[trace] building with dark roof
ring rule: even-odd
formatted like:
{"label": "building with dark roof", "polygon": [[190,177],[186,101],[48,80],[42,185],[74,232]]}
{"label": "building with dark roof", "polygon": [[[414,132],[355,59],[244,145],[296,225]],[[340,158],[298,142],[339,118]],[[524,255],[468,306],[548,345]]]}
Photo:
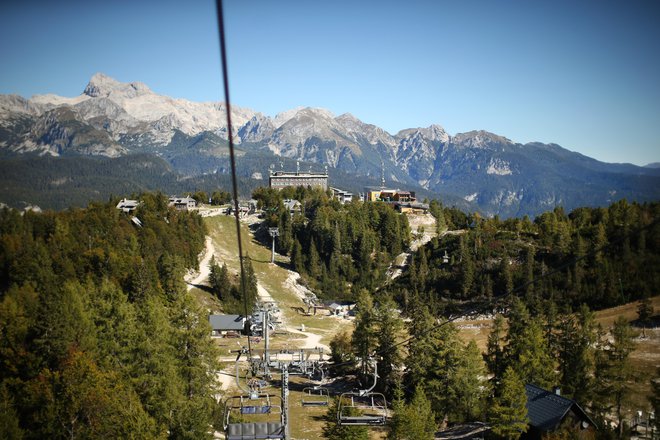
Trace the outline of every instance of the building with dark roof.
{"label": "building with dark roof", "polygon": [[245,318],[239,315],[209,315],[209,322],[211,326],[213,335],[221,335],[228,331],[232,331],[242,333],[244,330],[245,322]]}
{"label": "building with dark roof", "polygon": [[527,398],[527,407],[529,423],[529,429],[523,438],[534,439],[541,439],[545,434],[566,428],[573,430],[582,438],[592,438],[597,429],[596,425],[580,406],[576,402],[560,395],[558,388],[555,392],[548,391],[528,383],[525,387]]}

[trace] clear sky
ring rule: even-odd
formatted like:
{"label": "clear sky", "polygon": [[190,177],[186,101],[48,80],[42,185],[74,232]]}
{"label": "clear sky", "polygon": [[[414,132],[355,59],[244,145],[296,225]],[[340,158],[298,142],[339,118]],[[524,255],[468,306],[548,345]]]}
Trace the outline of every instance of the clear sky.
{"label": "clear sky", "polygon": [[[393,134],[402,129],[439,123],[451,134],[477,129],[489,130],[518,142],[552,142],[606,162],[660,163],[660,2],[653,0],[399,0],[349,1],[225,0],[231,102],[270,115],[299,106],[323,107],[338,115],[348,111],[365,122],[378,125]],[[224,101],[222,94],[215,3],[207,0],[177,1],[162,0],[60,1],[7,0],[0,2],[0,93],[79,95],[94,72],[103,72],[121,81],[143,81],[157,93],[199,101]]]}

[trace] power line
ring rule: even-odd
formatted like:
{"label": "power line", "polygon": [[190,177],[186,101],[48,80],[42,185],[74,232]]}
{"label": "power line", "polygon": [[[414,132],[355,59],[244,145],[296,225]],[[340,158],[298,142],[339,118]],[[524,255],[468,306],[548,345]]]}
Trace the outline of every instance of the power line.
{"label": "power line", "polygon": [[[231,167],[232,187],[234,202],[235,221],[238,244],[238,250],[240,267],[241,283],[241,288],[244,306],[244,311],[246,318],[249,316],[248,311],[246,288],[247,281],[245,276],[240,225],[238,194],[237,188],[236,165],[231,118],[231,110],[229,90],[228,72],[226,51],[225,38],[224,18],[223,13],[222,0],[217,0],[216,5],[221,55],[221,60],[223,79],[223,85],[225,97],[226,109],[227,130]],[[250,339],[248,336],[248,352],[251,356],[251,346]]]}

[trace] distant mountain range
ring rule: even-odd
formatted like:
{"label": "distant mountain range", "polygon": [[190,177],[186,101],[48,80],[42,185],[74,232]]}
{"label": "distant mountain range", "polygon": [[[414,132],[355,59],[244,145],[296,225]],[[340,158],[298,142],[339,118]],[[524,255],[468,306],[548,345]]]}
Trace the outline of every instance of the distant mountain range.
{"label": "distant mountain range", "polygon": [[[450,135],[439,125],[403,130],[393,135],[374,125],[364,123],[350,114],[335,116],[325,109],[301,108],[286,111],[272,118],[251,110],[232,106],[232,130],[236,137],[241,177],[265,181],[269,167],[285,159],[290,168],[296,160],[320,170],[329,167],[331,177],[342,176],[331,185],[360,192],[365,184],[378,185],[384,173],[386,186],[407,189],[489,215],[511,216],[534,215],[560,205],[570,209],[580,206],[602,206],[622,198],[641,201],[660,200],[660,169],[657,163],[642,167],[629,164],[607,164],[552,144],[530,143],[524,145],[485,131],[474,131]],[[122,83],[102,74],[95,74],[79,97],[67,98],[54,95],[39,95],[28,99],[15,95],[0,95],[0,159],[29,160],[45,156],[76,158],[95,156],[118,158],[138,153],[158,156],[168,163],[178,180],[229,171],[225,104],[219,103],[199,103],[158,95],[141,82]]]}

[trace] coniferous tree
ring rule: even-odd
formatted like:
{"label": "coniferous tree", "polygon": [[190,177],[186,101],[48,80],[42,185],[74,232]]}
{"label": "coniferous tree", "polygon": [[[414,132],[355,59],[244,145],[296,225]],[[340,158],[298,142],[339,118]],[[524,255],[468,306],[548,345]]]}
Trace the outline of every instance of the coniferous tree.
{"label": "coniferous tree", "polygon": [[623,434],[623,406],[630,393],[632,382],[637,374],[630,366],[629,358],[635,347],[634,337],[635,333],[624,316],[620,316],[615,322],[611,330],[612,342],[601,341],[601,351],[597,354],[596,367],[596,397],[594,401],[596,411],[603,417],[612,410],[615,414],[618,422],[618,432],[620,439]]}
{"label": "coniferous tree", "polygon": [[216,263],[214,258],[212,257],[210,264],[209,282],[213,294],[221,301],[229,299],[231,284],[227,267],[225,262],[221,267]]}
{"label": "coniferous tree", "polygon": [[401,382],[400,372],[403,366],[403,357],[400,346],[397,345],[403,327],[403,323],[396,311],[396,305],[391,298],[383,297],[380,301],[378,305],[375,309],[375,319],[377,328],[376,339],[376,350],[380,355],[377,361],[379,378],[377,384],[378,388],[382,390],[385,394],[391,393],[395,384]]}
{"label": "coniferous tree", "polygon": [[418,385],[424,382],[431,368],[435,345],[434,341],[436,337],[432,329],[435,324],[435,321],[428,308],[419,298],[415,297],[412,302],[409,315],[415,317],[407,323],[408,331],[412,339],[408,345],[408,355],[405,362],[406,365],[405,382],[412,391]]}
{"label": "coniferous tree", "polygon": [[474,340],[470,340],[468,344],[463,347],[458,366],[453,374],[453,378],[450,387],[450,393],[453,402],[451,414],[456,421],[461,422],[468,422],[477,420],[481,413],[484,399],[488,394],[488,385],[485,383],[486,373],[484,362],[480,351]]}
{"label": "coniferous tree", "polygon": [[646,335],[645,331],[649,321],[652,316],[654,311],[650,298],[646,297],[639,301],[638,310],[637,308],[639,322],[642,324],[643,331],[643,335]]}
{"label": "coniferous tree", "polygon": [[513,368],[519,375],[524,382],[534,384],[543,388],[550,388],[555,384],[554,361],[549,349],[548,343],[544,334],[540,319],[534,318],[530,322],[523,330],[522,332],[517,334],[509,332],[508,339],[507,351],[506,355],[508,359],[507,364]]}
{"label": "coniferous tree", "polygon": [[318,278],[321,274],[321,266],[322,264],[313,238],[312,240],[311,238],[310,243],[308,261],[307,268],[307,272],[314,278]]}
{"label": "coniferous tree", "polygon": [[474,282],[475,270],[473,258],[464,236],[460,236],[460,255],[461,261],[460,265],[461,281],[462,298],[467,298]]}
{"label": "coniferous tree", "polygon": [[489,417],[489,421],[495,434],[510,440],[515,440],[528,430],[528,418],[526,405],[527,400],[524,382],[522,380],[510,366],[505,371],[490,408]]}
{"label": "coniferous tree", "polygon": [[377,343],[376,313],[371,295],[366,290],[362,290],[358,297],[358,301],[356,306],[358,310],[355,321],[355,328],[352,337],[352,344],[355,355],[361,359],[361,370],[363,374],[366,374],[369,357],[374,353]]}
{"label": "coniferous tree", "polygon": [[497,385],[501,379],[506,368],[505,361],[505,338],[506,338],[504,326],[505,322],[504,318],[501,314],[497,314],[493,322],[493,327],[488,337],[487,344],[487,351],[484,357],[489,371],[494,377],[494,381]]}
{"label": "coniferous tree", "polygon": [[189,294],[183,293],[173,310],[172,323],[174,330],[173,336],[177,368],[182,379],[184,397],[175,408],[173,431],[176,437],[183,438],[210,438],[209,423],[212,417],[213,407],[216,403],[214,398],[215,392],[215,372],[219,369],[217,358],[218,354],[216,347],[208,336],[211,331],[209,324],[201,310],[195,304]]}
{"label": "coniferous tree", "polygon": [[292,269],[296,272],[303,274],[305,273],[304,260],[303,252],[302,247],[298,239],[294,239],[291,251],[291,261]]}
{"label": "coniferous tree", "polygon": [[391,430],[388,436],[388,440],[431,440],[435,438],[436,426],[434,414],[429,400],[426,395],[422,386],[417,386],[409,404],[405,404],[400,395],[395,399],[394,408],[394,416],[391,425]]}
{"label": "coniferous tree", "polygon": [[257,278],[252,265],[250,257],[246,256],[244,259],[244,273],[245,279],[241,279],[241,290],[240,294],[245,296],[245,298],[241,298],[241,301],[246,301],[248,305],[254,304],[256,299],[258,296],[258,285]]}
{"label": "coniferous tree", "polygon": [[0,383],[0,432],[5,439],[10,440],[20,440],[24,438],[24,431],[20,428],[18,414],[15,408],[14,400],[4,383]]}
{"label": "coniferous tree", "polygon": [[559,368],[563,393],[571,397],[579,403],[585,403],[589,401],[592,392],[595,356],[594,345],[597,337],[594,316],[587,306],[583,305],[578,314],[570,314],[562,316],[559,325],[558,350]]}

